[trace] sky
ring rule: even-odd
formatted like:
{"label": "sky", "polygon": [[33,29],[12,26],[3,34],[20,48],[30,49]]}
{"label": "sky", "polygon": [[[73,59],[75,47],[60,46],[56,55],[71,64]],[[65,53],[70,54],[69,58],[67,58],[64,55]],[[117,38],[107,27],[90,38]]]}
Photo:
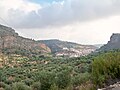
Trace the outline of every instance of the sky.
{"label": "sky", "polygon": [[30,38],[37,40],[50,39],[60,39],[60,40],[76,42],[82,44],[104,44],[108,42],[112,33],[120,33],[120,0],[0,0],[0,24],[8,26],[13,28],[22,36]]}

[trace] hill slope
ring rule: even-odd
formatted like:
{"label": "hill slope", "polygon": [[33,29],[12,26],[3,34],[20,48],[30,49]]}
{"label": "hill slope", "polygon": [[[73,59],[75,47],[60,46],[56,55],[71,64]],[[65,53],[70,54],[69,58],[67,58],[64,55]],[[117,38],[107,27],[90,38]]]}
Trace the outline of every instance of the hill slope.
{"label": "hill slope", "polygon": [[37,42],[37,41],[30,39],[19,36],[15,31],[15,30],[9,27],[8,27],[1,25],[0,26],[0,51],[2,54],[4,50],[4,54],[14,53],[17,54],[22,54],[28,56],[35,55],[39,55],[47,53],[50,53],[51,51],[45,44]]}
{"label": "hill slope", "polygon": [[56,56],[60,56],[65,55],[63,56],[77,57],[87,55],[91,53],[92,51],[96,50],[96,47],[91,45],[83,45],[71,42],[56,40],[58,39],[55,39],[51,40],[40,40],[39,42],[46,44],[51,50],[51,52],[55,54]]}

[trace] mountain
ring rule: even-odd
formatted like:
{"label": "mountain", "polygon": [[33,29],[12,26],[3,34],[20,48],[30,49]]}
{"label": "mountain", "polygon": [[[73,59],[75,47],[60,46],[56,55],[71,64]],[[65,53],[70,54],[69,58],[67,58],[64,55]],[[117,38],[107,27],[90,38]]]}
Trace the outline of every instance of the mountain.
{"label": "mountain", "polygon": [[103,46],[98,50],[101,51],[108,51],[114,49],[120,49],[120,33],[113,33],[111,37],[110,36],[110,41],[108,41],[108,43]]}
{"label": "mountain", "polygon": [[87,55],[96,50],[97,48],[95,46],[89,45],[83,45],[71,42],[63,41],[55,39],[51,39],[53,40],[41,40],[37,41],[45,44],[51,49],[51,52],[57,56],[62,56],[77,57]]}
{"label": "mountain", "polygon": [[28,56],[39,55],[39,56],[47,54],[52,52],[55,56],[62,56],[77,57],[87,55],[96,50],[97,48],[95,46],[89,45],[83,45],[71,42],[56,40],[58,39],[48,40],[42,40],[36,41],[32,39],[26,38],[23,37],[18,35],[19,34],[15,32],[15,30],[9,27],[8,27],[1,25],[0,26],[0,53],[7,54],[18,54]]}
{"label": "mountain", "polygon": [[24,37],[17,35],[19,34],[15,32],[15,30],[9,27],[8,27],[1,25],[0,26],[0,53],[8,54],[11,53],[16,54],[20,54],[28,56],[35,55],[40,55],[48,53],[52,52],[51,51],[49,47],[48,47],[44,44],[28,38],[24,38]]}

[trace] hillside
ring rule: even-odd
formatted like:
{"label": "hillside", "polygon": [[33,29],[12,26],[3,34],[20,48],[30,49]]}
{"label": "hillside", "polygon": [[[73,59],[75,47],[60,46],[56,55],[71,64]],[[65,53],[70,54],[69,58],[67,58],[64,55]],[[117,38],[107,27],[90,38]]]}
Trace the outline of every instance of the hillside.
{"label": "hillside", "polygon": [[57,56],[64,56],[77,57],[87,55],[91,53],[92,51],[96,50],[96,47],[91,45],[83,45],[71,42],[63,41],[55,39],[51,40],[40,40],[39,42],[46,44],[51,50],[51,52],[55,54]]}
{"label": "hillside", "polygon": [[110,41],[108,41],[108,43],[100,48],[99,51],[108,51],[114,49],[120,49],[120,34],[118,33],[113,33],[111,37],[110,36]]}
{"label": "hillside", "polygon": [[0,26],[0,49],[1,53],[7,54],[11,53],[9,54],[21,54],[26,56],[39,55],[44,54],[52,52],[51,51],[45,44],[37,42],[34,40],[27,38],[22,37],[18,35],[19,34],[15,32],[15,30],[9,27],[8,27],[1,25]]}
{"label": "hillside", "polygon": [[1,53],[8,54],[18,54],[28,56],[40,55],[44,55],[48,53],[51,53],[55,55],[56,56],[61,56],[74,57],[78,57],[87,55],[96,50],[96,47],[91,45],[83,45],[71,42],[56,40],[58,39],[48,40],[42,40],[36,41],[28,38],[24,38],[24,37],[17,35],[19,34],[15,32],[15,30],[9,27],[8,27],[1,25],[0,26],[0,49]]}
{"label": "hillside", "polygon": [[[94,55],[88,54],[90,53],[95,50],[96,50],[96,47],[91,45],[83,45],[71,42],[56,40],[45,40],[37,41],[19,36],[15,31],[14,29],[0,25],[0,46],[1,54],[3,53],[4,58],[0,58],[3,59],[3,64],[0,60],[0,90],[15,90],[13,89],[22,90],[98,90],[115,90],[119,89],[120,65],[120,52],[119,50],[100,53]],[[113,35],[108,43],[110,45],[119,45],[118,43],[120,39],[118,38],[120,34],[113,34]],[[40,55],[46,55],[51,52],[57,56],[62,56],[75,57],[73,58],[64,58],[48,57],[43,57]],[[9,58],[9,54],[13,54],[10,56]],[[12,58],[12,55],[16,55],[14,56]],[[102,89],[97,89],[99,88],[104,88]],[[79,57],[79,56],[83,56],[84,57]],[[32,56],[29,58],[27,57]],[[33,55],[38,55],[36,56]]]}

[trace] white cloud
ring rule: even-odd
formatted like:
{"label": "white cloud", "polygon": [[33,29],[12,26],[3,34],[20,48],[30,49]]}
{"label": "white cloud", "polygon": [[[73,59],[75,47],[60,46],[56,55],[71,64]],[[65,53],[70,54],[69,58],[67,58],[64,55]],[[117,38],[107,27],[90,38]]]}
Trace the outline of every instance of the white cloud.
{"label": "white cloud", "polygon": [[[120,0],[65,0],[61,2],[54,2],[51,4],[42,5],[31,2],[28,0],[1,0],[0,5],[0,10],[1,14],[0,15],[3,19],[9,23],[9,25],[16,28],[18,32],[27,37],[38,39],[52,39],[56,38],[64,40],[73,41],[86,44],[101,43],[107,43],[111,34],[116,32],[120,34],[120,24],[119,26],[120,20]],[[0,21],[3,25],[5,22],[1,20]]]}
{"label": "white cloud", "polygon": [[[71,24],[64,26],[57,28],[59,27],[51,27],[39,29],[34,29],[34,31],[33,33],[33,29],[21,29],[17,31],[22,32],[24,32],[20,34],[26,37],[32,38],[40,40],[41,39],[54,39],[54,38],[68,41],[72,41],[84,44],[94,44],[107,43],[107,41],[111,38],[109,37],[113,34],[111,33],[120,33],[120,16],[115,16],[113,17],[105,18],[92,21],[80,23],[79,22],[77,23]],[[26,33],[28,34],[25,34]]]}
{"label": "white cloud", "polygon": [[[0,17],[10,24],[11,25],[15,27],[16,27],[16,24],[14,23],[21,24],[18,22],[22,21],[20,22],[25,23],[23,21],[25,16],[32,12],[36,12],[37,13],[38,8],[40,10],[42,7],[38,4],[30,2],[27,0],[0,0],[0,13],[1,11]],[[1,23],[6,24],[3,20],[0,20]]]}
{"label": "white cloud", "polygon": [[0,3],[1,7],[2,7],[6,9],[7,10],[11,9],[25,11],[26,12],[30,12],[30,11],[39,9],[40,7],[40,5],[33,3],[27,1],[29,0],[1,0],[1,5]]}
{"label": "white cloud", "polygon": [[119,15],[120,13],[120,0],[66,0],[59,2],[53,2],[52,4],[48,4],[42,7],[38,4],[33,3],[27,0],[2,0],[2,3],[1,1],[0,6],[4,7],[1,9],[0,8],[0,12],[2,10],[4,13],[3,9],[6,9],[7,7],[7,13],[3,14],[0,15],[5,16],[7,16],[3,18],[7,19],[8,24],[9,23],[11,23],[12,26],[19,28],[41,28],[49,26],[54,26],[52,27],[58,26],[62,26],[67,25],[73,23],[80,22],[97,19],[99,18],[106,17],[114,15]]}

